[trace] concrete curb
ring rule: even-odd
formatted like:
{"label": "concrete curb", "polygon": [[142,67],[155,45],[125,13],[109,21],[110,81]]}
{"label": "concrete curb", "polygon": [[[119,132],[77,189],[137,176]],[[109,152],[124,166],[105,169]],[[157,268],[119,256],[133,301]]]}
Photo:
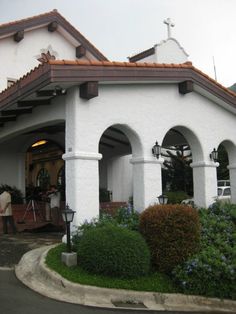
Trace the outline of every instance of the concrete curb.
{"label": "concrete curb", "polygon": [[224,300],[195,296],[191,296],[179,294],[165,294],[153,292],[142,292],[119,289],[110,289],[76,284],[69,281],[47,267],[45,263],[45,258],[48,252],[54,245],[33,250],[26,253],[15,268],[17,278],[30,288],[39,293],[45,296],[58,300],[82,305],[98,307],[128,309],[140,310],[171,311],[193,311],[226,313],[236,313],[236,301]]}

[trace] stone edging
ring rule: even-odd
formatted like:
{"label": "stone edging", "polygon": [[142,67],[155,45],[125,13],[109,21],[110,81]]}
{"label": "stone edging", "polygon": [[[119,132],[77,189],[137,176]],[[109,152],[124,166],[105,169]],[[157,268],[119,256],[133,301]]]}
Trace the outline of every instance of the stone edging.
{"label": "stone edging", "polygon": [[[36,249],[25,254],[16,268],[16,274],[18,278],[31,288],[44,295],[59,300],[83,305],[110,308],[124,308],[131,309],[134,303],[133,309],[138,310],[150,310],[201,311],[207,312],[210,311],[235,313],[236,305],[236,301],[223,300],[198,296],[192,296],[180,294],[172,294],[152,292],[143,292],[120,289],[113,289],[103,288],[72,283],[47,267],[45,263],[45,259],[48,252],[55,245],[44,248]],[[31,280],[29,274],[24,274],[29,266],[28,260],[32,259],[33,254],[38,256],[37,261],[36,270],[31,271]],[[138,308],[139,304],[146,306]],[[114,304],[123,304],[119,307]],[[130,306],[125,307],[126,304]]]}

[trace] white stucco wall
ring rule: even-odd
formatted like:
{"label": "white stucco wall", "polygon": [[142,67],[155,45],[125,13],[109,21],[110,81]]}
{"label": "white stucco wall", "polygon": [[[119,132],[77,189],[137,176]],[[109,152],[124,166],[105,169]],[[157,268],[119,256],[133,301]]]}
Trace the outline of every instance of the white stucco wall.
{"label": "white stucco wall", "polygon": [[[151,149],[156,140],[161,144],[168,131],[172,128],[179,130],[185,137],[190,145],[193,155],[194,185],[194,192],[200,205],[206,205],[212,203],[212,199],[216,194],[216,168],[217,164],[211,161],[209,155],[213,148],[218,146],[221,142],[225,141],[235,148],[236,144],[235,115],[203,96],[195,92],[184,95],[179,94],[177,84],[150,84],[114,85],[99,85],[99,96],[88,101],[79,97],[79,88],[75,87],[69,90],[66,96],[56,98],[50,106],[44,106],[35,108],[32,115],[20,116],[15,123],[7,123],[1,131],[0,140],[9,139],[20,133],[40,125],[49,124],[66,119],[66,152],[64,156],[66,163],[66,195],[69,206],[77,211],[75,223],[78,224],[86,219],[90,219],[98,214],[99,205],[98,196],[99,188],[98,165],[102,155],[98,153],[99,141],[104,131],[111,126],[115,126],[126,134],[132,147],[133,185],[133,192],[136,209],[142,210],[161,194],[161,160],[157,160],[152,156]],[[235,174],[236,154],[232,148],[230,152],[231,174]],[[117,172],[121,167],[117,166],[120,162],[116,161],[113,166],[113,171]],[[2,157],[3,163],[7,157]],[[0,167],[5,167],[1,162]],[[120,191],[120,195],[125,191]]]}
{"label": "white stucco wall", "polygon": [[156,46],[156,62],[159,63],[183,63],[187,61],[188,61],[188,56],[183,49],[175,39],[171,38],[169,38],[169,39]]}
{"label": "white stucco wall", "polygon": [[[213,148],[218,146],[225,138],[235,143],[235,116],[210,100],[194,92],[184,96],[179,94],[177,84],[155,85],[99,85],[99,96],[88,101],[79,98],[79,89],[70,90],[70,100],[67,107],[67,135],[65,159],[73,160],[73,169],[70,173],[73,177],[73,172],[82,178],[86,177],[87,186],[77,183],[81,180],[77,177],[76,182],[70,177],[71,186],[78,184],[76,200],[72,201],[75,205],[77,201],[79,208],[87,207],[91,200],[91,195],[98,194],[98,183],[93,181],[89,184],[88,178],[93,176],[89,172],[97,173],[97,162],[102,157],[98,153],[98,144],[101,136],[108,127],[114,125],[122,130],[130,140],[133,154],[132,162],[134,171],[133,189],[139,203],[137,209],[142,210],[161,193],[161,162],[157,162],[150,152],[156,140],[161,144],[166,133],[174,127],[183,133],[190,145],[193,153],[193,164],[195,176],[194,180],[195,192],[199,199],[200,205],[206,205],[212,203],[213,198],[216,194],[216,164],[210,160],[209,155]],[[87,160],[87,169],[78,168],[86,165],[83,160]],[[81,214],[83,218],[89,213]],[[90,207],[97,206],[94,202]],[[224,125],[224,128],[219,128],[219,125]],[[96,209],[91,213],[95,215]]]}
{"label": "white stucco wall", "polygon": [[[25,32],[24,39],[18,43],[13,40],[13,36],[7,37],[9,38],[0,39],[0,58],[1,62],[0,67],[0,91],[7,87],[7,79],[18,79],[24,75],[29,71],[39,65],[40,63],[37,59],[41,54],[42,52],[46,52],[49,50],[52,55],[55,55],[56,59],[76,60],[75,47],[79,46],[79,42],[75,45],[66,40],[58,31],[52,32],[48,32],[46,25],[45,27]],[[88,51],[86,58],[95,59]]]}
{"label": "white stucco wall", "polygon": [[113,158],[108,161],[107,184],[108,190],[112,191],[112,200],[116,202],[117,201],[121,201],[128,202],[129,198],[129,197],[133,196],[132,181],[133,181],[132,170],[132,166],[130,162],[131,156],[132,155],[126,155],[128,156],[124,156]]}
{"label": "white stucco wall", "polygon": [[25,166],[25,155],[23,154],[17,153],[7,150],[6,151],[7,147],[6,145],[0,145],[0,184],[7,184],[11,186],[15,186],[23,191],[22,187],[24,186],[25,176],[24,170]]}
{"label": "white stucco wall", "polygon": [[170,38],[154,46],[156,52],[152,55],[142,59],[136,62],[144,62],[151,63],[149,62],[160,63],[171,63],[180,64],[188,61],[188,55],[180,45],[178,41],[173,38]]}

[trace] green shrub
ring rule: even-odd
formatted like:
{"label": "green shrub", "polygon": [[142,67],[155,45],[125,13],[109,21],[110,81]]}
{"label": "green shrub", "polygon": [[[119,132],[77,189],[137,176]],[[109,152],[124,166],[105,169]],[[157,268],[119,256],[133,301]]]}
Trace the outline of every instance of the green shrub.
{"label": "green shrub", "polygon": [[198,214],[196,210],[186,205],[154,205],[146,209],[140,216],[140,230],[149,245],[153,265],[160,271],[168,273],[177,265],[184,261],[198,250],[199,246],[200,228]]}
{"label": "green shrub", "polygon": [[173,275],[176,282],[182,290],[183,292],[188,293],[204,295],[214,297],[236,299],[236,253],[235,244],[236,238],[235,215],[236,205],[230,204],[215,203],[210,209],[203,209],[199,212],[200,216],[200,221],[202,226],[201,231],[200,252],[181,265],[175,268]]}
{"label": "green shrub", "polygon": [[111,200],[111,192],[108,190],[104,188],[100,188],[99,191],[99,202],[110,202]]}
{"label": "green shrub", "polygon": [[23,195],[21,191],[17,188],[14,186],[10,186],[6,184],[1,184],[0,187],[0,194],[5,191],[10,191],[12,200],[12,204],[22,204],[23,202]]}
{"label": "green shrub", "polygon": [[77,233],[73,235],[73,243],[77,243],[80,239],[83,233],[87,230],[94,228],[102,227],[107,225],[111,225],[124,227],[131,230],[135,230],[138,231],[139,227],[139,213],[135,212],[133,208],[123,207],[118,209],[114,216],[107,214],[101,214],[99,218],[95,218],[90,221],[91,222],[86,222],[82,224],[78,227]]}
{"label": "green shrub", "polygon": [[131,230],[110,224],[102,226],[94,227],[86,230],[77,243],[77,249],[79,265],[84,269],[92,273],[110,276],[113,277],[132,278],[145,275],[149,272],[150,258],[150,253],[145,241],[139,233]]}
{"label": "green shrub", "polygon": [[139,227],[139,213],[134,211],[134,209],[130,207],[123,207],[118,209],[114,217],[115,222],[119,225],[122,226],[123,226],[131,230],[134,230],[138,231]]}
{"label": "green shrub", "polygon": [[168,192],[164,193],[168,196],[168,204],[180,204],[183,200],[191,198],[190,197],[186,192],[182,191],[176,191],[174,192]]}

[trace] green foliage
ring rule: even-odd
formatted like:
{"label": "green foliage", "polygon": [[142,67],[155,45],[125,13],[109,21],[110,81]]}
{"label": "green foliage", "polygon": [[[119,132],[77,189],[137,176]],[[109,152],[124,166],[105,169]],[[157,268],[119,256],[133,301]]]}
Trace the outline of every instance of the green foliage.
{"label": "green foliage", "polygon": [[1,184],[0,187],[0,194],[5,191],[10,191],[12,199],[12,204],[22,204],[23,202],[23,195],[21,191],[14,186],[10,186],[6,184]]}
{"label": "green foliage", "polygon": [[140,217],[140,230],[148,244],[151,252],[152,262],[158,271],[169,272],[177,265],[181,263],[198,250],[199,245],[200,229],[198,214],[196,210],[186,205],[180,205],[157,205],[151,206],[144,211]]}
{"label": "green foliage", "polygon": [[225,149],[223,145],[219,145],[218,150],[218,157],[219,167],[217,167],[217,176],[218,180],[228,180],[229,178],[229,170],[227,167],[229,163],[227,151]]}
{"label": "green foliage", "polygon": [[180,204],[184,199],[188,199],[190,198],[189,196],[186,192],[182,191],[176,191],[174,192],[168,192],[164,193],[168,196],[168,203],[171,204]]}
{"label": "green foliage", "polygon": [[147,274],[149,275],[136,278],[129,279],[123,278],[116,278],[99,275],[90,274],[81,268],[80,265],[73,267],[68,267],[61,262],[61,253],[66,251],[66,248],[64,244],[60,244],[49,251],[46,258],[46,262],[47,266],[57,272],[62,276],[72,282],[87,285],[102,287],[121,289],[135,290],[140,291],[149,291],[167,293],[176,292],[175,288],[169,278],[163,274],[157,273]]}
{"label": "green foliage", "polygon": [[183,292],[187,293],[198,294],[214,297],[236,299],[236,251],[235,247],[236,237],[236,228],[235,221],[236,205],[230,204],[215,203],[210,209],[203,209],[200,211],[201,233],[200,252],[181,265],[180,265],[174,270],[173,275],[175,280],[179,285]]}
{"label": "green foliage", "polygon": [[164,161],[163,178],[163,189],[166,191],[167,187],[172,191],[185,191],[188,195],[193,195],[193,182],[192,169],[190,166],[191,161],[192,163],[191,154],[186,155],[186,151],[190,151],[190,148],[182,145],[175,146],[176,149],[175,154],[167,150],[167,155],[169,158]]}
{"label": "green foliage", "polygon": [[138,231],[139,225],[139,213],[135,212],[132,208],[127,207],[123,207],[118,209],[114,215],[115,216],[112,216],[108,214],[102,214],[99,218],[95,218],[90,221],[92,222],[86,222],[82,224],[78,227],[77,233],[73,236],[73,243],[76,244],[80,239],[84,232],[93,228],[104,227],[102,226],[111,225],[125,227],[125,228]]}
{"label": "green foliage", "polygon": [[108,190],[104,188],[100,188],[99,191],[99,202],[110,202],[111,200],[111,192]]}
{"label": "green foliage", "polygon": [[127,228],[131,230],[135,230],[138,231],[139,227],[139,213],[135,211],[134,210],[132,207],[123,207],[119,209],[118,209],[114,217],[115,222],[119,225]]}
{"label": "green foliage", "polygon": [[148,273],[150,264],[150,253],[145,241],[139,233],[131,230],[110,224],[106,224],[108,225],[91,228],[85,231],[77,243],[77,250],[79,263],[81,267],[89,272],[114,277],[132,278],[145,275]]}

